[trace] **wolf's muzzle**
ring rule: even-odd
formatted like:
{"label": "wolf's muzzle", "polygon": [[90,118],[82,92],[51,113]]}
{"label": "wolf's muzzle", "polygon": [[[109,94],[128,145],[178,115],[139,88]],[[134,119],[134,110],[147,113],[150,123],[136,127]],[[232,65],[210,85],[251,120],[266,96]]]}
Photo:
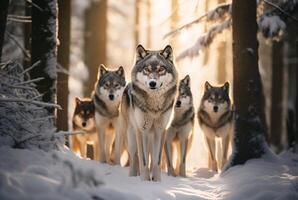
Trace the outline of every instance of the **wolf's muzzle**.
{"label": "wolf's muzzle", "polygon": [[177,100],[176,105],[176,107],[181,107],[181,101],[179,100]]}
{"label": "wolf's muzzle", "polygon": [[149,82],[150,89],[156,89],[156,85],[157,85],[156,81],[153,80]]}
{"label": "wolf's muzzle", "polygon": [[113,98],[115,98],[113,94],[109,94],[109,96],[108,96],[111,101],[115,99]]}
{"label": "wolf's muzzle", "polygon": [[214,112],[218,112],[219,107],[218,106],[214,106],[213,109]]}

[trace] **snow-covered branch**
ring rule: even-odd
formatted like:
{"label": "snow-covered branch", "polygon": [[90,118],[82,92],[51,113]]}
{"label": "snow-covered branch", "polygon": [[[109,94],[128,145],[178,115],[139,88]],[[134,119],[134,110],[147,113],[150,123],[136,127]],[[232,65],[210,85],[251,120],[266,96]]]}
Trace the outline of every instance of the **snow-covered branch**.
{"label": "snow-covered branch", "polygon": [[[45,150],[56,149],[62,146],[61,140],[62,141],[64,137],[56,134],[56,128],[54,125],[54,120],[53,115],[49,115],[48,107],[61,109],[60,105],[42,102],[41,94],[37,90],[32,83],[41,79],[36,79],[30,80],[28,75],[19,64],[12,62],[8,62],[0,67],[0,141],[0,145],[8,145],[17,148],[40,148]],[[38,63],[32,66],[37,66]]]}
{"label": "snow-covered branch", "polygon": [[229,19],[218,25],[213,26],[206,34],[198,38],[195,44],[178,55],[177,60],[183,59],[183,58],[187,57],[191,57],[191,58],[199,55],[200,51],[209,46],[217,35],[232,26],[232,21],[233,20]]}
{"label": "snow-covered branch", "polygon": [[170,36],[173,36],[177,34],[184,29],[187,29],[191,27],[196,24],[200,23],[201,22],[205,19],[206,22],[214,22],[220,19],[221,20],[227,16],[231,14],[231,4],[220,4],[219,6],[212,10],[206,13],[194,20],[172,31],[168,33],[163,37],[166,38]]}

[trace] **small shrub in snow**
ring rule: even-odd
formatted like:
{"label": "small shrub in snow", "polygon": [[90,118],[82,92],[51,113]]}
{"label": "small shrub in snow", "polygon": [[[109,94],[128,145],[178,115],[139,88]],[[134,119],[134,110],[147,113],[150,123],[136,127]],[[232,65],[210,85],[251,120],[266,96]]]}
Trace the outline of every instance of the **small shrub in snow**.
{"label": "small shrub in snow", "polygon": [[60,146],[62,138],[57,137],[56,130],[54,123],[54,116],[50,116],[46,108],[49,107],[58,107],[58,105],[48,104],[41,101],[42,96],[35,88],[34,82],[40,80],[40,78],[31,81],[28,72],[31,69],[25,71],[22,66],[14,62],[11,62],[0,65],[0,145],[8,145],[17,148],[40,148],[44,150],[56,149]]}

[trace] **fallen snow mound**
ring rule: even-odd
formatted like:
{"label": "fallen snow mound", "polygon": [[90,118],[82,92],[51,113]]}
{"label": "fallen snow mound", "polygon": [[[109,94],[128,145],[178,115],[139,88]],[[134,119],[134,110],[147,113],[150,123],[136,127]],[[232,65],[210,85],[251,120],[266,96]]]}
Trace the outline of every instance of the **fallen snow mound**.
{"label": "fallen snow mound", "polygon": [[112,166],[94,161],[80,159],[67,150],[47,152],[38,149],[34,150],[15,149],[4,146],[0,148],[0,200],[13,199],[53,199],[57,200],[62,199],[82,200],[87,199],[93,200],[102,199],[127,199],[131,200],[138,199],[160,199],[164,200],[171,199],[259,199],[263,200],[268,199],[298,199],[298,156],[290,153],[283,154],[280,158],[266,158],[251,160],[244,165],[234,167],[227,171],[224,175],[220,176],[202,168],[189,173],[189,178],[172,177],[162,174],[162,182],[158,183],[154,182],[143,182],[137,177],[128,177],[128,169],[117,166]]}

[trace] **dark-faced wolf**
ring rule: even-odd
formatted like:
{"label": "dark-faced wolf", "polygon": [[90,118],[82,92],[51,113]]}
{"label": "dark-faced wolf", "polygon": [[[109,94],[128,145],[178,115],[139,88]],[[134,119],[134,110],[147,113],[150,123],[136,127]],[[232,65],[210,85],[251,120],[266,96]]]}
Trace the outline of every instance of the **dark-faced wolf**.
{"label": "dark-faced wolf", "polygon": [[[127,129],[128,149],[130,157],[130,175],[135,176],[140,173],[141,180],[146,180],[161,181],[161,171],[160,167],[161,159],[161,154],[164,143],[166,125],[168,124],[175,98],[177,85],[177,72],[174,65],[172,48],[168,45],[164,49],[155,51],[146,50],[143,46],[139,45],[136,50],[136,61],[131,73],[131,82],[126,88],[123,96],[122,105],[122,113],[127,121],[128,126]],[[149,162],[149,156],[151,159],[151,168]]]}
{"label": "dark-faced wolf", "polygon": [[76,98],[74,103],[76,103],[72,121],[73,127],[73,131],[79,131],[84,133],[82,134],[78,134],[71,136],[70,135],[71,144],[71,148],[73,152],[79,153],[81,157],[86,158],[87,144],[89,144],[93,145],[94,153],[93,158],[98,161],[98,138],[96,133],[95,118],[95,108],[92,100],[87,98],[83,99]]}

